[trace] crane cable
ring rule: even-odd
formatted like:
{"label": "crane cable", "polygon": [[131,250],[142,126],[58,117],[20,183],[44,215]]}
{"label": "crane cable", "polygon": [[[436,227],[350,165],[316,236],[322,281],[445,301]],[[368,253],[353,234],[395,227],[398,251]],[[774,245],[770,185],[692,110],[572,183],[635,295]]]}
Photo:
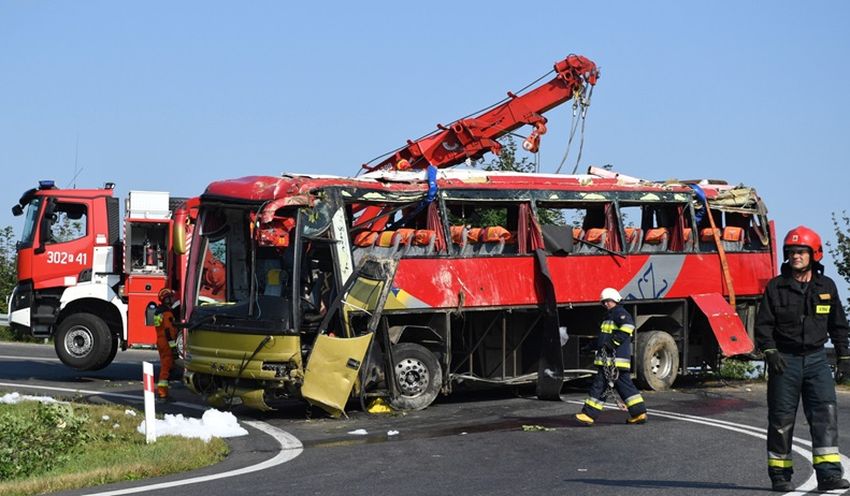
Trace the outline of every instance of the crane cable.
{"label": "crane cable", "polygon": [[565,152],[559,165],[555,172],[557,175],[561,171],[569,155],[572,143],[580,124],[581,131],[579,152],[577,158],[572,174],[575,174],[581,159],[583,148],[587,111],[590,105],[594,86],[587,84],[583,88],[575,91],[573,101],[571,126],[567,146]]}

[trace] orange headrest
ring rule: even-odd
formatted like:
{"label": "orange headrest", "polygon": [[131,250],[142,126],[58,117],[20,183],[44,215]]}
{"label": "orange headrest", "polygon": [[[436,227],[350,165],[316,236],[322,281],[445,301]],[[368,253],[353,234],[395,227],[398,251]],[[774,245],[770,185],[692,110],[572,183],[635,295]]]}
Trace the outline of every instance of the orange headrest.
{"label": "orange headrest", "polygon": [[663,242],[666,238],[668,234],[667,228],[661,227],[660,228],[648,229],[645,238],[645,242],[652,244],[659,244]]}

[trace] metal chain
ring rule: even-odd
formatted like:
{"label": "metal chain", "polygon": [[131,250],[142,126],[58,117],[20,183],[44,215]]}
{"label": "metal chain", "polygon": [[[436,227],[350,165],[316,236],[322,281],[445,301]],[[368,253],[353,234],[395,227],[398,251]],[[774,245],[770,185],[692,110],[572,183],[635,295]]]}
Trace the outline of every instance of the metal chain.
{"label": "metal chain", "polygon": [[606,388],[603,394],[603,398],[613,397],[621,410],[627,410],[626,406],[622,401],[614,386],[619,377],[620,372],[616,364],[616,353],[609,356],[604,347],[597,352],[602,365],[602,369],[606,383]]}

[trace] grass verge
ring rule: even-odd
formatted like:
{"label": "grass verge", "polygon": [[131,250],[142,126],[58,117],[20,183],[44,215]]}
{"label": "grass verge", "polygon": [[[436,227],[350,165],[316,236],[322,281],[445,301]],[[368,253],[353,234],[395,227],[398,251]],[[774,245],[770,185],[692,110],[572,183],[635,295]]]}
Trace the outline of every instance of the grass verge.
{"label": "grass verge", "polygon": [[217,463],[226,456],[228,449],[226,442],[216,438],[207,443],[201,440],[170,436],[161,437],[151,445],[146,444],[144,436],[136,431],[144,415],[134,410],[135,416],[127,414],[124,406],[71,403],[45,404],[27,401],[11,405],[0,405],[0,425],[4,426],[0,435],[0,489],[2,495],[25,496],[88,487],[125,480],[135,480],[185,471]]}

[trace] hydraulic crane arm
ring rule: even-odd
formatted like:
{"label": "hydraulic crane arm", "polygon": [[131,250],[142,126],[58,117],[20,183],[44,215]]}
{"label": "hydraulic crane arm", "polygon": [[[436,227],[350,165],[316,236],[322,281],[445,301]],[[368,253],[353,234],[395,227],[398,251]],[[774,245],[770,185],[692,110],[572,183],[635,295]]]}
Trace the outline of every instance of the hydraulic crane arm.
{"label": "hydraulic crane arm", "polygon": [[541,135],[545,134],[547,121],[543,113],[573,98],[580,98],[589,87],[596,84],[599,72],[594,62],[580,55],[571,55],[554,65],[555,78],[521,95],[508,92],[508,98],[503,102],[473,117],[459,119],[449,126],[438,125],[438,130],[418,140],[408,140],[407,144],[375,164],[364,164],[363,169],[370,171],[382,169],[422,169],[432,165],[438,168],[444,168],[459,164],[468,158],[477,159],[487,152],[498,154],[502,148],[496,139],[524,125],[534,126],[533,131],[523,143],[523,148],[531,152],[537,152]]}

